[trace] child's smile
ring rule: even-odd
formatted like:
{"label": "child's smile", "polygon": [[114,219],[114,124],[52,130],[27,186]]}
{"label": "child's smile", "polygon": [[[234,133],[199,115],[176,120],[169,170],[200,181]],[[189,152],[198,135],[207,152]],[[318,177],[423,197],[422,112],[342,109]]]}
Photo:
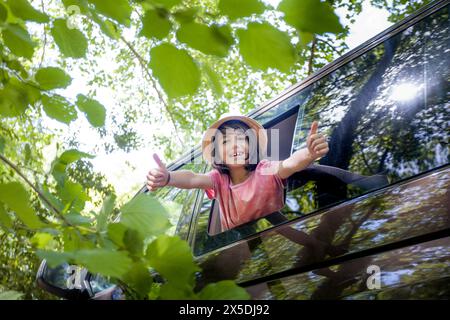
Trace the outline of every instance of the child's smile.
{"label": "child's smile", "polygon": [[239,130],[227,130],[227,133],[224,135],[220,135],[218,141],[219,154],[220,154],[224,164],[231,165],[237,165],[241,166],[246,164],[248,157],[248,142],[246,137],[244,133]]}

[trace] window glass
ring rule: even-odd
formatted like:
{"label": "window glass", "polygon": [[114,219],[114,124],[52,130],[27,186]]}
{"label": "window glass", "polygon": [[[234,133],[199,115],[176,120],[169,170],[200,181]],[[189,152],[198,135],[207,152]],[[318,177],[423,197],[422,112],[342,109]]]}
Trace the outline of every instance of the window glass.
{"label": "window glass", "polygon": [[304,105],[304,114],[297,121],[297,131],[294,138],[294,151],[305,147],[310,124],[315,119],[319,120],[321,130],[330,137],[330,152],[311,168],[298,173],[291,178],[286,203],[291,212],[297,212],[301,215],[338,202],[355,197],[375,189],[448,164],[449,160],[449,139],[450,115],[449,111],[450,77],[449,65],[450,53],[448,6],[392,38],[312,85],[310,97]]}

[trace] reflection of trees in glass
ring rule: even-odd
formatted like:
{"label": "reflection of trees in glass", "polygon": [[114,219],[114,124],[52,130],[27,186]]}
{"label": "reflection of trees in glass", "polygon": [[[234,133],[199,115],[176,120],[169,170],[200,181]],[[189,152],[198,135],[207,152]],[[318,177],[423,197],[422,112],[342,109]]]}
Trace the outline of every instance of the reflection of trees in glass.
{"label": "reflection of trees in glass", "polygon": [[[241,281],[253,279],[255,275],[262,276],[291,269],[295,267],[307,266],[315,262],[327,260],[334,255],[356,252],[444,229],[450,225],[450,210],[447,206],[450,182],[450,177],[445,172],[428,176],[418,180],[403,184],[374,196],[352,203],[347,204],[320,215],[312,216],[291,226],[297,230],[305,233],[312,239],[332,245],[332,249],[320,246],[314,246],[310,240],[308,245],[292,241],[283,235],[274,231],[268,236],[261,239],[261,244],[257,245],[249,255],[248,259],[242,262],[241,269],[235,278]],[[333,269],[320,271],[324,274],[330,273]]]}
{"label": "reflection of trees in glass", "polygon": [[[449,51],[450,39],[448,12],[447,7],[418,23],[328,75],[311,86],[305,102],[300,109],[295,140],[295,149],[304,148],[310,122],[319,118],[323,132],[330,136],[330,152],[318,163],[349,170],[363,175],[386,174],[392,182],[441,166],[449,162],[449,150],[448,146],[450,121],[449,95],[450,91]],[[332,196],[325,201],[324,197],[334,192],[335,202],[355,197],[367,191],[353,185],[330,181],[330,183],[316,183],[315,188],[310,185],[290,191],[286,199],[291,201],[289,208],[299,208],[299,214],[304,214],[332,203]]]}
{"label": "reflection of trees in glass", "polygon": [[399,49],[384,77],[383,82],[378,89],[377,98],[369,104],[369,109],[374,110],[360,123],[357,138],[354,144],[355,154],[351,162],[351,169],[367,174],[384,171],[388,173],[393,180],[401,179],[433,168],[448,163],[448,128],[450,124],[450,117],[448,108],[449,88],[449,25],[447,8],[406,30],[403,34]]}
{"label": "reflection of trees in glass", "polygon": [[316,185],[313,181],[309,181],[301,186],[293,190],[287,194],[286,199],[286,203],[285,207],[281,211],[287,218],[291,219],[299,216],[303,213],[311,212],[317,209],[318,207],[317,201],[315,201],[316,190]]}
{"label": "reflection of trees in glass", "polygon": [[364,274],[361,274],[361,279],[358,290],[351,288],[342,292],[342,298],[347,299],[448,299],[450,296],[450,252],[447,238],[412,247],[409,247],[378,255],[371,263],[381,266],[381,288],[377,290],[367,290],[365,283]]}
{"label": "reflection of trees in glass", "polygon": [[[439,240],[386,252],[376,255],[348,261],[325,269],[321,269],[274,281],[267,283],[267,292],[259,294],[271,299],[448,299],[450,295],[450,286],[448,285],[450,277],[450,252],[448,244],[449,238]],[[366,269],[370,265],[378,265],[381,270],[381,288],[369,290],[366,283],[369,276]]]}

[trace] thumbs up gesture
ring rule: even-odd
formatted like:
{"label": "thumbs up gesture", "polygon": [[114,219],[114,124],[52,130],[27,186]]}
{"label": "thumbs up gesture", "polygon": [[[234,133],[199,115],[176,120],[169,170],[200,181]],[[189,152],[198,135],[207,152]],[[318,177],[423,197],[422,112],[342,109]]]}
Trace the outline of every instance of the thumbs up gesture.
{"label": "thumbs up gesture", "polygon": [[147,176],[147,187],[149,191],[156,191],[158,188],[163,187],[168,183],[170,175],[169,172],[164,164],[156,153],[153,156],[153,157],[157,165],[157,168],[150,169],[150,170]]}
{"label": "thumbs up gesture", "polygon": [[329,149],[328,143],[326,137],[318,132],[318,122],[314,121],[311,126],[310,131],[307,138],[307,147],[311,158],[315,160],[324,156],[328,153]]}

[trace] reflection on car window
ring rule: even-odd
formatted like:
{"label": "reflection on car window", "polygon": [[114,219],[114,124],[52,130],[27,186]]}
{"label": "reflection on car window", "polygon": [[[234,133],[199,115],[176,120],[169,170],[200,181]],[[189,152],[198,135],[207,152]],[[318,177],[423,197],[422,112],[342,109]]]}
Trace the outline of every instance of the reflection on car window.
{"label": "reflection on car window", "polygon": [[[391,38],[292,96],[282,104],[285,110],[292,108],[289,103],[300,104],[293,140],[293,151],[305,147],[310,124],[314,120],[319,120],[322,132],[329,136],[330,151],[327,155],[306,169],[299,172],[289,178],[284,207],[279,214],[267,219],[262,219],[216,235],[209,235],[210,215],[215,212],[211,201],[205,196],[196,223],[194,253],[200,255],[268,228],[273,225],[361,195],[387,185],[448,164],[450,157],[449,149],[450,105],[449,101],[450,83],[450,58],[449,5]],[[262,121],[265,117],[261,115],[258,120]]]}

